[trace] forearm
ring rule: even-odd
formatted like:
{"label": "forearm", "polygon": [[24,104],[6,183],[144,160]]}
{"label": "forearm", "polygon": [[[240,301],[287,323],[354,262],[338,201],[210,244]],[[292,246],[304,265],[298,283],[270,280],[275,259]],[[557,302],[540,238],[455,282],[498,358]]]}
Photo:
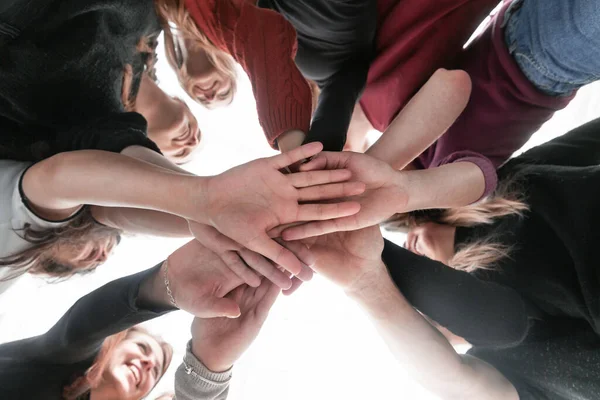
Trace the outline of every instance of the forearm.
{"label": "forearm", "polygon": [[402,110],[381,137],[366,153],[386,162],[396,169],[402,169],[430,146],[451,126],[467,105],[471,89],[470,79],[464,71],[454,71],[438,70]]}
{"label": "forearm", "polygon": [[130,157],[135,158],[166,169],[175,172],[183,174],[194,175],[176,165],[160,154],[145,147],[141,146],[130,146],[121,151],[121,154],[126,155]]}
{"label": "forearm", "polygon": [[476,164],[469,162],[457,162],[423,170],[401,171],[396,174],[398,186],[408,188],[408,204],[403,208],[402,212],[426,209],[459,207],[468,205],[480,199],[486,188],[485,178],[483,172]]}
{"label": "forearm", "polygon": [[385,271],[383,263],[379,269],[379,276],[372,279],[369,286],[361,288],[357,291],[350,291],[349,295],[361,305],[369,315],[384,340],[397,360],[404,365],[412,377],[424,387],[444,399],[515,399],[516,392],[510,383],[494,368],[476,359],[464,359],[456,353],[448,341],[419,314],[412,307],[399,292]]}
{"label": "forearm", "polygon": [[286,132],[280,136],[277,140],[277,144],[279,149],[282,153],[287,152],[301,146],[305,139],[306,135],[305,133],[299,130],[292,130],[287,132]]}
{"label": "forearm", "polygon": [[95,220],[103,224],[123,231],[128,233],[166,237],[181,238],[188,238],[192,236],[189,229],[189,225],[187,220],[181,217],[175,215],[157,211],[143,209],[116,207],[100,207],[94,206],[90,209]]}
{"label": "forearm", "polygon": [[110,207],[121,207],[142,208],[169,213],[192,219],[203,219],[202,208],[205,198],[205,178],[176,173],[154,165],[119,154],[92,150],[81,150],[57,155],[34,165],[25,175],[23,182],[23,189],[29,201],[39,208],[54,210],[66,209],[85,204]]}

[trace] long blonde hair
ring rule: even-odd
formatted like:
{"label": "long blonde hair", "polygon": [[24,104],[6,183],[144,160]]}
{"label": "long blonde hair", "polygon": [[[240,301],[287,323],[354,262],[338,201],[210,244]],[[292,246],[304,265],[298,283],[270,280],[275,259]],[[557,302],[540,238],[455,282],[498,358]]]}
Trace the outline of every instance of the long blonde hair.
{"label": "long blonde hair", "polygon": [[[94,388],[98,387],[101,383],[104,372],[107,367],[116,347],[133,333],[142,333],[153,338],[158,342],[164,353],[164,363],[159,380],[164,375],[171,362],[173,354],[173,350],[171,345],[157,337],[151,334],[145,329],[140,326],[135,326],[126,330],[113,335],[106,338],[92,366],[86,371],[84,375],[77,378],[71,384],[64,387],[63,392],[63,399],[68,400],[76,400],[89,393]],[[164,399],[164,395],[160,397]]]}
{"label": "long blonde hair", "polygon": [[[524,199],[524,195],[518,181],[509,178],[500,184],[494,193],[481,201],[474,204],[452,209],[419,211],[405,214],[397,214],[384,223],[384,228],[391,231],[404,231],[408,228],[414,227],[427,222],[433,222],[458,227],[473,227],[479,225],[489,225],[499,218],[514,215],[522,217],[529,208]],[[477,239],[460,245],[453,257],[449,260],[448,265],[453,268],[470,272],[480,269],[491,269],[495,263],[504,258],[510,256],[511,247],[499,242],[495,236],[491,236]]]}
{"label": "long blonde hair", "polygon": [[[232,99],[237,90],[237,74],[234,60],[229,54],[216,47],[198,27],[186,9],[184,0],[155,0],[155,8],[163,26],[165,46],[165,52],[168,62],[174,70],[182,72],[177,74],[179,80],[182,87],[187,91],[188,89],[186,72],[179,68],[176,58],[175,51],[175,44],[171,24],[175,25],[178,34],[183,38],[191,41],[199,48],[206,52],[208,60],[216,69],[221,74],[230,79],[231,83],[231,93]],[[193,94],[188,93],[192,98]]]}
{"label": "long blonde hair", "polygon": [[100,239],[109,238],[114,238],[116,243],[120,242],[122,232],[117,229],[99,224],[94,220],[88,207],[84,207],[74,218],[65,225],[60,227],[41,230],[34,229],[27,225],[21,230],[17,231],[22,238],[30,243],[32,246],[20,252],[0,259],[0,267],[8,268],[13,272],[1,280],[10,280],[28,272],[45,275],[52,278],[64,279],[76,274],[84,274],[92,271],[92,269],[81,270],[69,265],[60,263],[48,256],[52,248],[59,244],[83,244]]}

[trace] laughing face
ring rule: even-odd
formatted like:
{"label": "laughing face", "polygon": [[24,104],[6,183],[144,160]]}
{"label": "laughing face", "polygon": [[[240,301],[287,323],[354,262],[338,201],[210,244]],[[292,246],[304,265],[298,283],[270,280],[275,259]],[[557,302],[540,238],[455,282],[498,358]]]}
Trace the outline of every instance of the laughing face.
{"label": "laughing face", "polygon": [[162,376],[166,360],[166,355],[161,346],[153,337],[141,332],[131,332],[128,337],[117,345],[106,369],[103,375],[103,379],[98,391],[104,393],[111,392],[114,397],[123,400],[138,400],[144,397],[151,391]]}

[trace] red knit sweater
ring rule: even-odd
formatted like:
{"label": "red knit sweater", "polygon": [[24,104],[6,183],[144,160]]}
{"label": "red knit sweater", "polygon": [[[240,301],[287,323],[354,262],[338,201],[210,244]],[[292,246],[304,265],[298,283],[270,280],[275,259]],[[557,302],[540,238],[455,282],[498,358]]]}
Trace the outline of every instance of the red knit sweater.
{"label": "red knit sweater", "polygon": [[312,101],[310,87],[294,63],[297,47],[295,30],[285,18],[273,11],[256,7],[253,0],[186,0],[185,4],[191,16],[201,30],[215,46],[231,55],[243,68],[249,76],[256,101],[260,123],[270,144],[274,145],[275,140],[283,133],[290,130],[308,131],[310,124]]}

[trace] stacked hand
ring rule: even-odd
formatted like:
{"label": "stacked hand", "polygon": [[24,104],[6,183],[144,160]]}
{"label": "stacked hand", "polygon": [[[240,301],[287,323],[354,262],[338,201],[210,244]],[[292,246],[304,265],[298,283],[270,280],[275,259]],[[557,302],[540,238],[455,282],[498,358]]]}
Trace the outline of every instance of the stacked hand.
{"label": "stacked hand", "polygon": [[360,229],[380,223],[404,209],[408,202],[408,193],[406,183],[402,181],[403,175],[384,162],[365,154],[349,152],[323,152],[299,168],[304,172],[320,170],[350,170],[354,179],[366,185],[366,191],[361,195],[352,199],[360,203],[360,212],[346,217],[333,220],[314,221],[294,226],[284,230],[282,234],[285,240],[296,240],[341,231],[347,231]]}
{"label": "stacked hand", "polygon": [[[257,253],[247,249],[210,226],[189,221],[190,230],[197,240],[220,257],[224,264],[245,283],[255,288],[261,284],[260,276],[264,276],[280,288],[289,290],[294,282],[288,276],[269,260]],[[285,242],[279,239],[278,242],[293,253],[302,263],[302,269],[298,276],[301,281],[306,281],[312,278],[313,273],[310,268],[314,262],[314,257],[305,245],[298,242]]]}
{"label": "stacked hand", "polygon": [[384,244],[380,230],[378,226],[373,226],[353,231],[332,233],[318,237],[311,247],[316,259],[313,269],[318,273],[324,276],[345,290],[351,290],[367,284],[372,278],[373,272],[381,266],[381,255]]}
{"label": "stacked hand", "polygon": [[277,298],[280,290],[267,280],[263,280],[261,284],[256,288],[245,285],[238,287],[226,297],[240,305],[241,313],[240,317],[235,319],[222,318],[204,319],[195,318],[192,326],[192,352],[207,368],[214,372],[220,372],[228,370],[256,338],[268,315],[269,311]]}
{"label": "stacked hand", "polygon": [[280,171],[296,162],[314,156],[322,149],[321,143],[310,143],[286,153],[272,157],[256,160],[235,168],[209,179],[205,189],[207,206],[203,217],[194,220],[207,222],[223,234],[244,248],[260,254],[296,276],[302,272],[303,264],[293,252],[269,237],[267,233],[272,229],[280,225],[301,221],[314,221],[333,220],[353,215],[359,211],[360,206],[357,202],[313,203],[318,201],[331,200],[361,194],[364,190],[364,184],[359,182],[345,182],[353,175],[349,170],[332,168],[321,171],[312,170],[285,175]]}

